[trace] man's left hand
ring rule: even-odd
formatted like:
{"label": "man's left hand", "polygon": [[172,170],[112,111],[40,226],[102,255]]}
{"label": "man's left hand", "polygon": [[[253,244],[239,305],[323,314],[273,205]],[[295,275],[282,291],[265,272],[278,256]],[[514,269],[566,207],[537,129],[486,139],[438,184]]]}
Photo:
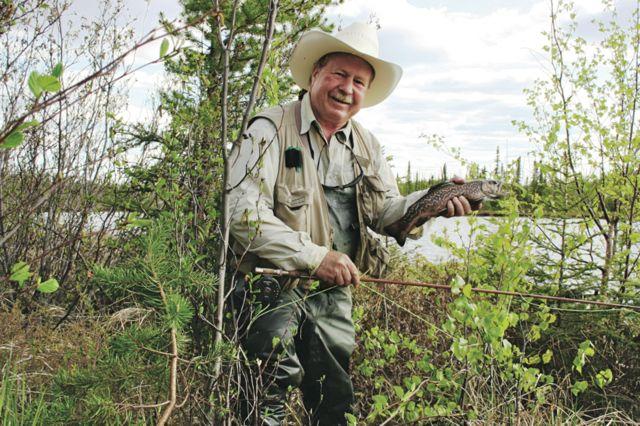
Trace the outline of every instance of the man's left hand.
{"label": "man's left hand", "polygon": [[[463,195],[458,197],[454,197],[447,202],[447,212],[443,216],[449,218],[455,216],[464,216],[470,214],[473,210],[479,210],[482,206],[481,202],[475,209],[471,207],[471,206],[467,199]],[[454,177],[450,180],[456,184],[464,184],[465,180],[460,177]]]}

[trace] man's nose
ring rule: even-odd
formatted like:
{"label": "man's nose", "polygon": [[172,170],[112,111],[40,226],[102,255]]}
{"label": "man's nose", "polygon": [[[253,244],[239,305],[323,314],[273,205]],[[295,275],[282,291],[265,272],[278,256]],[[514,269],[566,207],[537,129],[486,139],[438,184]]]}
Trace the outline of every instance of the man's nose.
{"label": "man's nose", "polygon": [[339,85],[340,90],[344,92],[346,94],[352,94],[353,92],[354,83],[352,79],[348,78],[342,80],[340,86]]}

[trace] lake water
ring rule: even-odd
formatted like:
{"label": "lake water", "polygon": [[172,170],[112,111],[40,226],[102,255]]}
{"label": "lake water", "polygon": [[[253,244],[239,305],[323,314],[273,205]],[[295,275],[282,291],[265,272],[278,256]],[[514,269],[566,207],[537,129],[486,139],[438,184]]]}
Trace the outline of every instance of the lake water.
{"label": "lake water", "polygon": [[[471,240],[470,235],[471,227],[469,223],[469,219],[464,217],[459,217],[447,218],[439,217],[429,221],[425,226],[424,233],[420,239],[416,240],[408,239],[401,251],[407,253],[418,253],[424,256],[430,261],[434,263],[440,263],[455,259],[455,257],[447,250],[436,245],[431,239],[435,236],[445,236],[457,245],[468,244]],[[497,225],[490,221],[494,219],[478,218],[478,221],[488,227],[489,232],[497,230]]]}
{"label": "lake water", "polygon": [[[418,253],[425,256],[428,260],[434,263],[440,263],[456,259],[449,251],[436,245],[432,240],[435,235],[445,236],[457,245],[473,243],[470,238],[471,226],[467,217],[461,217],[447,218],[439,217],[429,221],[422,237],[417,240],[408,240],[402,249],[403,253]],[[598,235],[590,244],[585,244],[578,256],[585,260],[595,256],[594,260],[598,260],[600,255],[604,253],[604,239]],[[555,223],[551,219],[540,220],[538,225],[534,230],[534,235],[540,238],[548,236],[555,245],[561,241],[553,232],[549,232]],[[486,227],[487,232],[496,232],[498,228],[498,222],[505,219],[497,217],[477,217],[477,223]],[[585,229],[580,227],[578,220],[568,220],[568,231],[589,234]],[[632,255],[637,256],[640,251],[640,244],[635,244],[632,249]],[[521,221],[532,222],[527,218],[520,218]],[[541,249],[537,248],[534,252],[539,253]]]}
{"label": "lake water", "polygon": [[[433,236],[444,236],[459,246],[472,244],[470,217],[459,217],[447,218],[439,217],[426,222],[424,235],[418,240],[408,239],[401,251],[408,254],[418,253],[424,256],[433,263],[441,263],[455,259],[454,255],[446,249],[439,246],[433,242]],[[90,214],[84,228],[86,232],[98,232],[104,228],[109,232],[116,232],[117,222],[122,220],[125,215],[121,212],[110,213],[101,212]],[[598,235],[590,244],[585,244],[571,263],[586,261],[602,264],[601,257],[604,252],[604,239]],[[549,232],[555,223],[551,219],[540,220],[533,234],[541,239],[546,234],[554,244],[558,244],[560,240],[553,232]],[[498,217],[476,217],[477,226],[483,226],[486,230],[481,232],[497,232],[498,224],[505,219]],[[79,221],[79,213],[62,213],[58,218],[58,223],[73,226]],[[568,220],[568,231],[586,233],[577,220]],[[632,249],[632,255],[637,257],[640,252],[640,244],[636,244]],[[543,249],[535,246],[533,241],[531,241],[534,253],[541,254]],[[521,217],[519,221],[531,223],[530,219]],[[638,223],[634,232],[640,232],[640,223]],[[47,216],[45,212],[42,217],[45,221]],[[395,244],[394,240],[390,238],[390,244]],[[550,258],[560,258],[553,254]]]}
{"label": "lake water", "polygon": [[[83,229],[85,232],[92,233],[99,232],[105,230],[112,233],[117,229],[117,223],[125,218],[126,214],[121,212],[92,212],[86,217]],[[67,226],[73,228],[79,226],[82,216],[81,212],[61,212],[55,217],[59,226]],[[48,212],[44,212],[38,216],[43,226],[46,224],[50,217]]]}

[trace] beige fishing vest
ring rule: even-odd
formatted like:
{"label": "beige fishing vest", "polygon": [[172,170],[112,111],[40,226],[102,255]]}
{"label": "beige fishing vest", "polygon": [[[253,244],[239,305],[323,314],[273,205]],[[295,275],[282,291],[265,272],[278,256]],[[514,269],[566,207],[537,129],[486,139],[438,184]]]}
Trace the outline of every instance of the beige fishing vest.
{"label": "beige fishing vest", "polygon": [[[332,249],[332,230],[330,225],[328,208],[323,189],[306,139],[300,136],[300,101],[289,104],[268,109],[255,116],[252,121],[258,118],[266,118],[274,124],[280,146],[280,162],[274,190],[274,215],[294,230],[306,232],[314,243]],[[360,237],[355,263],[361,273],[371,276],[379,276],[383,274],[389,257],[386,248],[367,231],[367,227],[373,225],[384,205],[386,189],[381,179],[373,170],[372,146],[373,141],[369,133],[362,128],[360,124],[352,120],[353,137],[354,145],[353,150],[365,175],[356,185],[356,200]],[[239,269],[248,273],[257,266],[274,267],[269,261],[253,256],[245,255]],[[286,167],[285,152],[292,147],[300,149],[302,158],[302,167]],[[291,282],[286,285],[290,287],[309,283]],[[360,171],[354,163],[354,176],[358,176]]]}

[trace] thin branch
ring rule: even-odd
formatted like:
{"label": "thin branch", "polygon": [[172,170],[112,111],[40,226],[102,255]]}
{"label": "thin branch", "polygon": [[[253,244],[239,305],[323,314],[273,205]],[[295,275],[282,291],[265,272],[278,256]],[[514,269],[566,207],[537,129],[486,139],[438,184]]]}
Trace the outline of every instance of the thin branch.
{"label": "thin branch", "polygon": [[[122,62],[131,54],[146,45],[169,35],[176,34],[199,24],[213,13],[207,13],[198,19],[188,23],[174,30],[166,30],[158,36],[156,34],[160,28],[156,28],[150,31],[131,47],[111,61],[86,77],[40,102],[36,102],[29,110],[17,118],[5,124],[0,131],[0,148],[4,144],[7,137],[11,134],[30,117],[42,110],[64,99],[67,99],[70,94],[75,92],[97,78],[113,73]],[[166,58],[162,57],[133,69],[125,73],[114,80],[114,82],[136,71],[145,66],[164,60]]]}
{"label": "thin branch", "polygon": [[163,401],[165,402],[154,404],[141,404],[137,405],[131,404],[117,404],[115,405],[126,409],[139,409],[158,408],[164,406],[170,403],[170,401]]}
{"label": "thin branch", "polygon": [[[222,89],[221,106],[221,148],[223,163],[223,183],[222,187],[220,229],[222,236],[222,240],[218,260],[218,288],[216,314],[216,329],[214,337],[214,347],[218,347],[222,341],[222,334],[224,322],[224,303],[226,272],[226,261],[227,251],[229,244],[229,227],[227,226],[228,210],[228,198],[227,194],[224,190],[227,184],[229,173],[228,157],[226,145],[228,128],[227,119],[228,108],[227,101],[228,92],[229,66],[229,54],[235,33],[235,18],[239,0],[235,0],[233,4],[231,28],[226,43],[224,42],[223,31],[223,22],[221,14],[217,15],[217,36],[223,51]],[[214,366],[214,377],[217,378],[221,371],[222,356],[220,354],[216,359]],[[215,0],[216,9],[220,10],[219,0]]]}
{"label": "thin branch", "polygon": [[[172,413],[177,401],[177,372],[178,354],[176,332],[176,328],[172,326],[170,331],[171,347],[170,378],[169,404],[164,411],[157,424],[159,426],[164,426]],[[165,306],[167,306],[167,299],[162,284],[157,279],[154,272],[153,274],[153,280],[158,286],[161,297]]]}
{"label": "thin branch", "polygon": [[254,105],[263,70],[265,66],[273,37],[277,12],[278,12],[279,0],[271,0],[265,39],[262,48],[259,66],[254,79],[252,89],[248,103],[244,112],[243,118],[238,138],[236,142],[240,142],[242,136],[246,129],[247,124]]}
{"label": "thin branch", "polygon": [[3,246],[5,242],[15,234],[31,215],[31,214],[37,210],[39,206],[49,199],[50,195],[51,195],[56,191],[63,181],[59,176],[52,185],[47,189],[27,212],[23,216],[23,221],[16,226],[5,234],[0,240],[0,246]]}

